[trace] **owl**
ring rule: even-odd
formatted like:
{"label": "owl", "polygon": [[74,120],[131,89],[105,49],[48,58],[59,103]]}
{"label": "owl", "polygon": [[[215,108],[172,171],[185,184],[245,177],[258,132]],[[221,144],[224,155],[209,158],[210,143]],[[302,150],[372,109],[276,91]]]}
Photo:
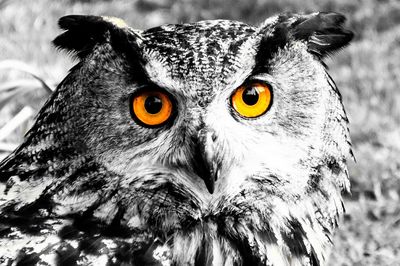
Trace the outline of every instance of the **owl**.
{"label": "owl", "polygon": [[259,27],[228,20],[210,20],[187,24],[165,25],[142,31],[130,28],[123,20],[110,17],[71,15],[59,19],[59,26],[65,31],[54,40],[55,46],[75,56],[79,60],[40,111],[24,142],[0,164],[0,265],[309,265],[327,265],[334,231],[344,210],[341,194],[350,190],[346,161],[352,158],[347,118],[341,96],[322,59],[346,46],[353,37],[352,32],[344,28],[345,17],[339,14],[322,12],[309,14],[282,14],[266,19]]}

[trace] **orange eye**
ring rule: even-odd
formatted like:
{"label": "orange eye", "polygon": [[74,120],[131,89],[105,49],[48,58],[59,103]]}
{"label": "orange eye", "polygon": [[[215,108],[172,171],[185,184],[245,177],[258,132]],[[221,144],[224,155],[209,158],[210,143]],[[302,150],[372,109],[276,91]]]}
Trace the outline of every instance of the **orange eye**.
{"label": "orange eye", "polygon": [[270,107],[272,103],[272,94],[270,86],[264,83],[258,82],[253,82],[241,86],[236,90],[232,96],[231,101],[233,107],[242,117],[249,118],[254,118],[263,115]]}
{"label": "orange eye", "polygon": [[169,95],[164,92],[156,90],[157,91],[141,91],[134,95],[131,101],[132,107],[131,112],[134,119],[139,122],[147,126],[152,127],[159,126],[163,124],[171,117],[173,109],[173,105]]}

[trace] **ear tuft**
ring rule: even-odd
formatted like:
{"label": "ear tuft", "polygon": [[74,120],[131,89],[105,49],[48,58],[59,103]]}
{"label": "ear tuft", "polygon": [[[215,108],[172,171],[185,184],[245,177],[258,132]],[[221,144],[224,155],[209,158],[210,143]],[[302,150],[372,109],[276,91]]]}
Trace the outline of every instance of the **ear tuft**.
{"label": "ear tuft", "polygon": [[95,16],[77,15],[70,15],[60,18],[58,23],[60,28],[66,30],[53,41],[53,43],[57,48],[64,49],[76,55],[81,59],[91,52],[93,48],[97,43],[101,43],[107,41],[110,36],[117,36],[126,35],[122,30],[127,27],[123,20],[115,18]]}
{"label": "ear tuft", "polygon": [[321,57],[328,55],[344,47],[349,44],[353,37],[353,33],[343,27],[343,25],[346,19],[343,15],[336,13],[329,13],[319,12],[321,13],[312,14],[304,17],[295,23],[293,30],[293,35],[295,39],[303,40],[307,41],[309,51]]}
{"label": "ear tuft", "polygon": [[265,67],[267,61],[274,56],[277,51],[292,41],[300,40],[306,43],[308,51],[314,54],[320,58],[327,56],[349,44],[353,37],[353,33],[344,28],[345,18],[343,15],[336,13],[329,13],[321,12],[307,15],[301,15],[289,13],[284,13],[266,20],[258,29],[263,36],[260,42],[256,59],[257,65]]}

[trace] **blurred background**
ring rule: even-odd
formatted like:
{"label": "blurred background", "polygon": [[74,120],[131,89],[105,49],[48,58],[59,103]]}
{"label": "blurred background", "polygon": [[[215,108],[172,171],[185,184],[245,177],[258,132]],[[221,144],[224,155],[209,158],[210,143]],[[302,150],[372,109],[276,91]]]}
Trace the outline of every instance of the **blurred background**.
{"label": "blurred background", "polygon": [[342,94],[349,118],[354,152],[358,163],[350,162],[352,193],[344,198],[347,212],[335,237],[335,244],[330,265],[400,265],[400,0],[311,0],[307,1],[289,0],[151,0],[114,1],[66,0],[62,1],[46,0],[0,0],[0,160],[22,142],[24,134],[31,125],[36,114],[54,89],[76,62],[64,53],[60,53],[50,43],[61,32],[57,27],[57,20],[65,14],[89,14],[121,17],[133,28],[144,29],[166,23],[192,22],[205,19],[232,19],[256,24],[277,13],[288,12],[336,11],[347,15],[349,27],[357,34],[353,43],[332,58],[325,61]]}

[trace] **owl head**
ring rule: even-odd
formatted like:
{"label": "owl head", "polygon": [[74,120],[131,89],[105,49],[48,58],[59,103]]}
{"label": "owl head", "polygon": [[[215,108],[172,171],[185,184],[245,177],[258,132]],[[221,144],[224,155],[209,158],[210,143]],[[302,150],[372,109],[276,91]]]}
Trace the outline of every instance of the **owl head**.
{"label": "owl head", "polygon": [[[147,242],[155,241],[168,251],[167,261],[180,265],[316,265],[324,264],[328,256],[332,233],[343,210],[340,192],[349,190],[346,161],[352,155],[346,116],[341,97],[322,60],[347,45],[354,35],[343,27],[344,16],[334,13],[314,13],[308,15],[284,14],[270,18],[257,27],[234,21],[214,20],[188,24],[166,25],[143,31],[131,29],[120,19],[91,16],[67,16],[60,19],[59,26],[66,31],[54,40],[55,46],[77,56],[79,62],[62,82],[40,112],[24,143],[0,165],[0,182],[6,183],[5,202],[0,204],[3,212],[35,214],[44,207],[50,216],[66,217],[102,227],[124,228],[122,237],[128,238],[146,231],[152,232]],[[29,195],[22,193],[23,188],[32,188]]]}

